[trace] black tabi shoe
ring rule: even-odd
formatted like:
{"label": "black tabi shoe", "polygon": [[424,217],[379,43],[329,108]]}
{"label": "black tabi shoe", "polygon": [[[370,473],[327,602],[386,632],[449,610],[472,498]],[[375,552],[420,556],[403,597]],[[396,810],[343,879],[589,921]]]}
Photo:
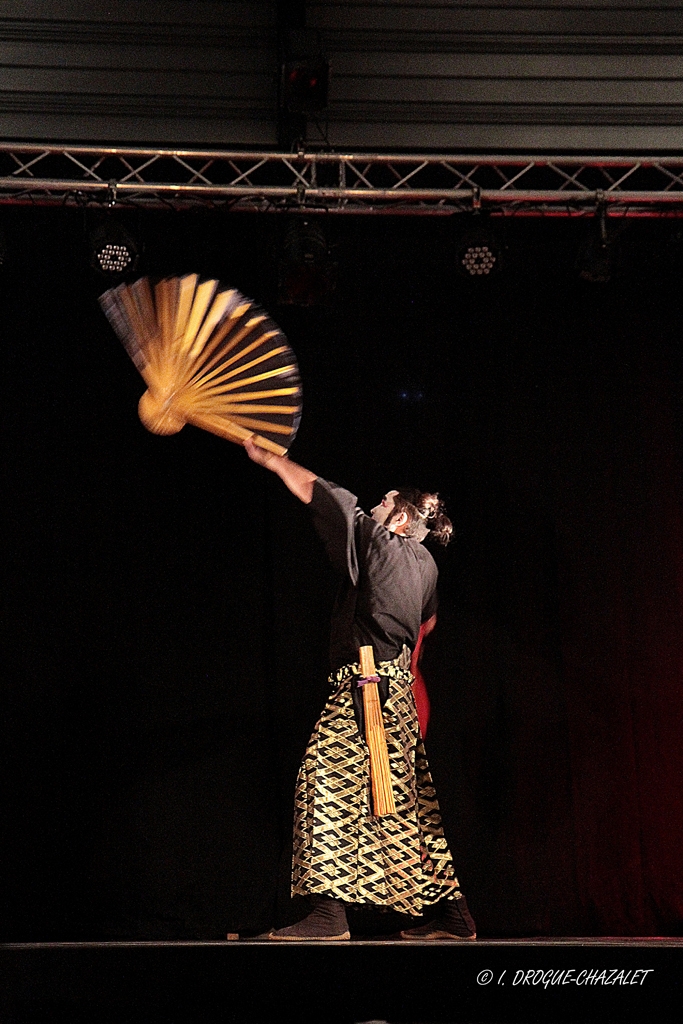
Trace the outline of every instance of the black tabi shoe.
{"label": "black tabi shoe", "polygon": [[350,939],[350,933],[343,903],[330,897],[316,896],[313,899],[313,910],[306,918],[294,925],[269,932],[268,938],[277,941],[341,941]]}
{"label": "black tabi shoe", "polygon": [[435,919],[414,928],[401,930],[401,938],[413,940],[433,940],[476,941],[476,925],[469,912],[465,897],[461,896],[455,899],[440,902],[438,915]]}

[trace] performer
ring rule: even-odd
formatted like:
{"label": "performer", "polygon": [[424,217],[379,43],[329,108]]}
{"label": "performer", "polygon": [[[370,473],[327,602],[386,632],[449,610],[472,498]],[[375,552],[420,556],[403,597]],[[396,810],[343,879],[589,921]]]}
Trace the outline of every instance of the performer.
{"label": "performer", "polygon": [[[311,737],[298,776],[295,798],[292,894],[312,896],[313,911],[298,924],[270,932],[270,939],[285,941],[350,939],[344,904],[374,904],[419,917],[425,906],[437,904],[435,919],[401,932],[403,938],[474,940],[477,932],[458,882],[442,827],[439,809],[422,742],[411,685],[410,658],[422,624],[435,616],[437,571],[434,560],[421,543],[429,532],[440,543],[447,543],[453,530],[437,495],[390,490],[369,517],[358,508],[354,495],[284,457],[270,454],[247,440],[244,445],[250,458],[278,475],[291,492],[311,509],[313,520],[332,564],[342,579],[332,616],[331,637],[332,692]],[[359,647],[372,644],[377,667],[396,812],[379,817],[372,814],[368,749],[364,736]]]}

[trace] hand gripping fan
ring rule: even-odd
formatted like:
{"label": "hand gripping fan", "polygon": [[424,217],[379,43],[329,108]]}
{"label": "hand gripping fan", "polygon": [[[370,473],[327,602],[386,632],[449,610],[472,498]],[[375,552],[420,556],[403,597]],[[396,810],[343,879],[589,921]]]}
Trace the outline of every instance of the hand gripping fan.
{"label": "hand gripping fan", "polygon": [[138,405],[139,417],[147,429],[158,434],[174,434],[188,422],[241,445],[249,436],[258,446],[283,456],[295,438],[301,414],[301,386],[297,363],[284,335],[266,313],[234,289],[225,288],[217,280],[202,280],[195,274],[152,282],[147,278],[108,290],[99,299],[102,309],[148,386]]}

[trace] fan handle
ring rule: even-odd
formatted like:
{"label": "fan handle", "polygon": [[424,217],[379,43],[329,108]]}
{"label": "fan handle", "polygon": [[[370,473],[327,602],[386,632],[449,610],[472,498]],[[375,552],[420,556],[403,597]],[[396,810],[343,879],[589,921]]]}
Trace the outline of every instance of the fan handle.
{"label": "fan handle", "polygon": [[245,440],[251,439],[254,444],[276,455],[283,456],[288,455],[288,449],[246,428],[241,427],[236,424],[229,425],[214,421],[209,422],[207,418],[199,416],[195,417],[191,415],[186,420],[191,424],[237,444],[243,445]]}

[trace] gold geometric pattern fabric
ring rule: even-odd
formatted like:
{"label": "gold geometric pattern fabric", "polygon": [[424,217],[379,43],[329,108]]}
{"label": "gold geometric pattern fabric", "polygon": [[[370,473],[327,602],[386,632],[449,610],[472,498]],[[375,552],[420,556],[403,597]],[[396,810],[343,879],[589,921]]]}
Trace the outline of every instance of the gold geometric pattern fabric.
{"label": "gold geometric pattern fabric", "polygon": [[368,747],[356,728],[351,692],[352,678],[361,675],[359,665],[348,665],[329,678],[335,687],[311,736],[297,780],[295,796],[292,895],[323,894],[348,902],[386,906],[406,914],[419,915],[425,905],[459,895],[458,881],[442,827],[439,808],[420,733],[412,688],[413,675],[395,662],[382,662],[376,671],[389,679],[389,696],[382,709],[397,813],[377,818],[371,814]]}

